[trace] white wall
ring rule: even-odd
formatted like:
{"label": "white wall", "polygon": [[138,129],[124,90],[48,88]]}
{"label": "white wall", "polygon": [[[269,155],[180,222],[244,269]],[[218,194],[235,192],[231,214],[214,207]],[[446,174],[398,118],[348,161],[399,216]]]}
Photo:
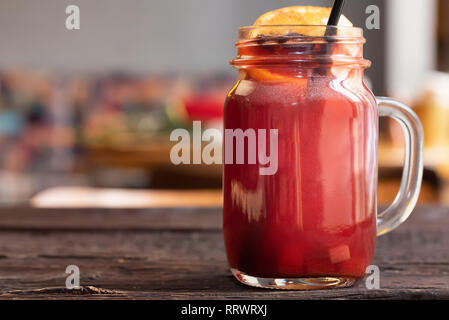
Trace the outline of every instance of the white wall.
{"label": "white wall", "polygon": [[[330,6],[332,1],[261,0],[26,0],[0,0],[0,69],[19,66],[81,71],[122,70],[130,71],[209,70],[230,70],[228,62],[236,53],[234,46],[238,26],[251,24],[260,14],[272,9],[290,5],[308,4]],[[408,95],[415,90],[424,73],[434,65],[435,49],[433,35],[433,17],[435,10],[435,0],[347,0],[344,12],[359,26],[364,26],[366,5],[380,3],[382,21],[386,15],[389,20],[381,25],[381,30],[365,30],[365,35],[368,40],[365,53],[367,58],[373,60],[373,66],[367,72],[374,84],[375,93],[385,94],[385,69],[387,69],[387,84],[390,94]],[[65,29],[65,7],[70,4],[77,4],[81,10],[81,31],[69,31]],[[389,35],[388,46],[385,45],[385,33]],[[385,59],[385,46],[388,51]]]}
{"label": "white wall", "polygon": [[[118,69],[135,71],[199,70],[213,69],[228,70],[228,62],[235,54],[234,43],[236,39],[238,26],[250,24],[265,11],[284,6],[301,4],[306,1],[265,0],[77,0],[0,0],[0,67],[22,66],[71,70],[87,70]],[[79,5],[81,13],[81,31],[69,31],[65,29],[65,7],[70,4]],[[317,5],[329,5],[330,1],[312,1]]]}

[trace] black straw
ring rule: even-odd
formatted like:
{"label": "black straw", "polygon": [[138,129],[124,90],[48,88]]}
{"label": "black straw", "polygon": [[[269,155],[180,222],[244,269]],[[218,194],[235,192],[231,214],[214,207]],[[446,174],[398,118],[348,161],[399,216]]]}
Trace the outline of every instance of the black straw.
{"label": "black straw", "polygon": [[[334,0],[334,2],[327,25],[329,27],[337,26],[341,16],[345,0]],[[333,51],[334,47],[333,42],[328,39],[327,45],[321,45],[320,53],[318,54],[325,55],[331,55]],[[334,36],[337,32],[337,28],[328,28],[325,32],[325,37],[330,36]],[[314,71],[315,74],[324,75],[330,71],[326,68],[320,67]]]}
{"label": "black straw", "polygon": [[333,5],[329,19],[327,25],[330,26],[337,26],[341,16],[345,0],[335,0]]}

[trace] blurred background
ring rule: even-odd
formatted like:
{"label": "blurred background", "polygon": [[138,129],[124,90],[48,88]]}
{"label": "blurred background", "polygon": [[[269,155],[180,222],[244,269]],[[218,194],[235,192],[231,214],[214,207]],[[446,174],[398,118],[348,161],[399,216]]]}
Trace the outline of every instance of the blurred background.
{"label": "blurred background", "polygon": [[[193,120],[203,120],[203,126],[221,128],[222,108],[226,94],[237,78],[237,73],[227,63],[236,53],[234,46],[239,25],[250,25],[263,12],[289,5],[331,5],[331,1],[238,0],[95,0],[0,0],[0,205],[69,206],[142,206],[165,205],[177,202],[209,205],[220,204],[221,167],[202,165],[177,166],[171,165],[169,133],[175,128],[190,128]],[[365,28],[365,57],[373,61],[373,67],[366,71],[367,79],[376,95],[389,95],[413,106],[421,117],[425,130],[425,171],[421,203],[449,203],[449,21],[449,0],[348,0],[344,12],[355,25]],[[386,204],[393,200],[398,189],[402,168],[402,132],[394,122],[382,120],[379,151],[379,201]],[[69,31],[65,27],[67,5],[77,5],[80,9],[81,29]],[[374,4],[380,8],[380,29],[366,30],[367,7]],[[184,190],[183,196],[170,190]]]}

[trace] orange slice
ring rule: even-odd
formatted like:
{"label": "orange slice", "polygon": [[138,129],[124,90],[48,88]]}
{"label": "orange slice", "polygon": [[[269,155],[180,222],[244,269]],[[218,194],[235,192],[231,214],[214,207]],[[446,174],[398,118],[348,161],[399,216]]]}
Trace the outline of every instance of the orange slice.
{"label": "orange slice", "polygon": [[251,79],[253,79],[259,81],[283,82],[295,83],[300,86],[305,86],[307,83],[307,78],[301,78],[290,76],[286,74],[279,72],[272,72],[271,70],[259,68],[254,68],[256,69],[248,69],[247,71]]}
{"label": "orange slice", "polygon": [[[310,36],[323,36],[325,32],[325,28],[310,28],[306,27],[302,28],[299,26],[310,26],[327,25],[328,20],[331,12],[331,8],[310,6],[290,6],[270,11],[262,15],[254,22],[254,26],[262,26],[258,31],[258,28],[251,32],[251,39],[260,35],[269,36],[284,36],[289,33],[288,26],[295,26],[294,32]],[[286,81],[287,76],[269,71],[265,69],[252,69],[247,71],[251,77],[256,80]],[[338,26],[343,26],[352,27],[353,25],[350,20],[343,15],[341,15]],[[275,26],[273,25],[286,26],[285,28],[274,28],[276,29],[263,28],[263,26]],[[308,82],[304,79],[300,79],[301,83]],[[358,53],[357,50],[354,55]]]}
{"label": "orange slice", "polygon": [[[261,15],[254,23],[255,26],[268,25],[327,25],[328,20],[331,12],[331,8],[310,6],[292,6],[274,10]],[[353,26],[353,24],[343,15],[341,15],[338,26]]]}

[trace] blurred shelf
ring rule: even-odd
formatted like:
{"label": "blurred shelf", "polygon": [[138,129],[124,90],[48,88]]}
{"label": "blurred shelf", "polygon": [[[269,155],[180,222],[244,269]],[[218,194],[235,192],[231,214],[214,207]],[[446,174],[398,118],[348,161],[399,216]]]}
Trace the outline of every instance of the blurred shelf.
{"label": "blurred shelf", "polygon": [[[154,139],[150,139],[144,143],[142,142],[116,145],[104,146],[100,144],[96,145],[91,145],[87,148],[90,166],[95,168],[109,166],[109,167],[130,168],[138,168],[150,170],[157,169],[162,167],[170,170],[174,172],[190,173],[192,175],[198,176],[221,177],[222,173],[222,166],[217,164],[208,165],[204,164],[186,165],[174,165],[170,159],[170,153],[171,149],[177,142],[169,142],[169,137],[165,136]],[[194,151],[191,147],[191,159]]]}
{"label": "blurred shelf", "polygon": [[170,139],[166,136],[162,137],[157,137],[144,142],[142,141],[138,141],[116,144],[108,144],[104,143],[90,144],[87,147],[87,152],[91,165],[105,165],[123,167],[140,167],[150,168],[154,166],[166,165],[166,164],[170,163],[170,151],[173,145],[167,142]]}

